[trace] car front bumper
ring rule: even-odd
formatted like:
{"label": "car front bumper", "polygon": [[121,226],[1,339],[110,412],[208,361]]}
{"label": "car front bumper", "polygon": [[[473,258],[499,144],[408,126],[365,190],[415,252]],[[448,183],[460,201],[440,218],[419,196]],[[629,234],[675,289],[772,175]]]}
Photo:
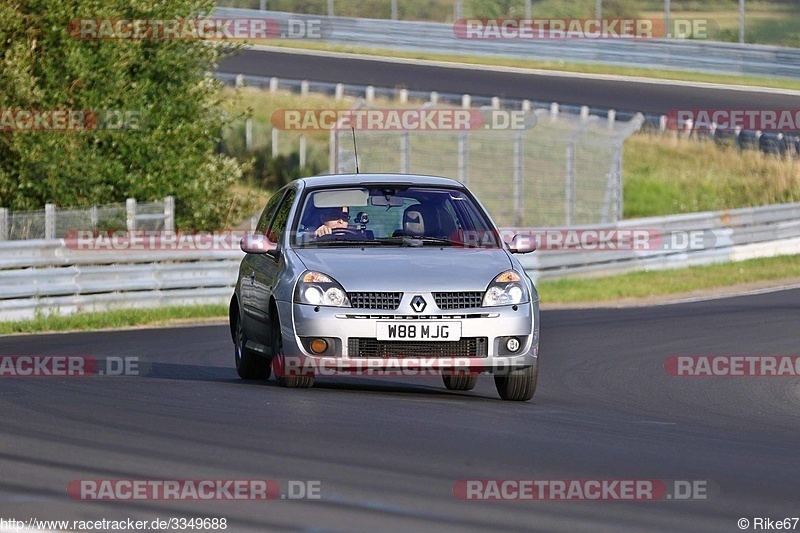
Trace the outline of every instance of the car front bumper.
{"label": "car front bumper", "polygon": [[[325,375],[346,374],[367,374],[480,373],[486,372],[500,374],[537,365],[539,344],[539,324],[538,301],[519,305],[451,311],[440,311],[435,315],[412,315],[382,310],[378,311],[305,305],[288,302],[277,302],[282,328],[284,364],[288,373]],[[448,341],[419,341],[407,344],[402,341],[390,341],[386,344],[376,341],[378,322],[388,321],[419,325],[438,321],[457,322],[461,323],[461,339],[478,341],[480,348],[471,353],[459,352],[460,346]],[[384,349],[379,356],[354,353],[359,341],[365,341],[372,345],[379,345]],[[326,339],[330,348],[321,354],[313,354],[308,347],[310,339]],[[512,353],[506,348],[507,340],[512,337],[518,340],[519,348]],[[412,351],[406,348],[415,343]]]}

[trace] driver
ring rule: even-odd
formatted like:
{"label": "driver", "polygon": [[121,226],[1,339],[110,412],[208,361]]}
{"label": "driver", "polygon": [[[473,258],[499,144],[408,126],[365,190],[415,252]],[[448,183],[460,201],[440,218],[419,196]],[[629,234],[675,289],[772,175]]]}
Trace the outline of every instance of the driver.
{"label": "driver", "polygon": [[313,236],[317,238],[326,235],[331,234],[334,229],[347,229],[350,218],[349,209],[348,205],[337,208],[328,208],[321,210],[319,218],[320,225],[315,231]]}

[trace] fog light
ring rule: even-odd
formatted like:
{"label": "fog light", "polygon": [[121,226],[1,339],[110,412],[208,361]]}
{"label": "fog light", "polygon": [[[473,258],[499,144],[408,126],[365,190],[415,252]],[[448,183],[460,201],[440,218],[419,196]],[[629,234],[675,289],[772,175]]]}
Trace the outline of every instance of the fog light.
{"label": "fog light", "polygon": [[317,354],[324,353],[328,347],[328,342],[323,339],[314,339],[310,344],[311,351]]}
{"label": "fog light", "polygon": [[506,347],[508,351],[512,352],[512,353],[517,351],[520,347],[520,343],[518,339],[517,338],[511,337],[506,342]]}

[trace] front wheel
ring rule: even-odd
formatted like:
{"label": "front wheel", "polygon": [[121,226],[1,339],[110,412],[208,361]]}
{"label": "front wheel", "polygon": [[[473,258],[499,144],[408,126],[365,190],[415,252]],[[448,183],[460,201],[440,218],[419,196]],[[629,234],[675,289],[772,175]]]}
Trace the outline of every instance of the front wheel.
{"label": "front wheel", "polygon": [[234,351],[236,369],[239,376],[243,379],[269,379],[271,373],[271,369],[267,360],[250,351],[246,347],[247,340],[243,329],[241,317],[237,317],[235,326]]}
{"label": "front wheel", "polygon": [[271,332],[271,339],[273,351],[272,367],[277,381],[280,386],[291,388],[309,388],[313,386],[314,382],[314,375],[286,375],[286,358],[283,350],[282,337],[279,318],[275,312],[271,318],[272,327]]}
{"label": "front wheel", "polygon": [[478,374],[466,374],[462,373],[456,374],[449,374],[451,375],[442,374],[442,378],[445,386],[448,390],[467,391],[474,389],[477,383],[478,378]]}
{"label": "front wheel", "polygon": [[538,359],[533,366],[518,370],[511,371],[504,375],[495,375],[494,377],[496,388],[500,396],[503,400],[514,401],[528,401],[533,397],[535,392],[538,378]]}

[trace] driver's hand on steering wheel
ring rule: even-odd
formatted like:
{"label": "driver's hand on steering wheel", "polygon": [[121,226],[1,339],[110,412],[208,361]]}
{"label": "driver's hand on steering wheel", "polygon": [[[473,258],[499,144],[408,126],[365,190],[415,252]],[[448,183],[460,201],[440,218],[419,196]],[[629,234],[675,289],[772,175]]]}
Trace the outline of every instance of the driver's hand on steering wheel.
{"label": "driver's hand on steering wheel", "polygon": [[332,229],[328,226],[324,224],[322,224],[322,225],[318,227],[314,233],[315,237],[320,237],[324,235],[328,235],[332,233]]}

